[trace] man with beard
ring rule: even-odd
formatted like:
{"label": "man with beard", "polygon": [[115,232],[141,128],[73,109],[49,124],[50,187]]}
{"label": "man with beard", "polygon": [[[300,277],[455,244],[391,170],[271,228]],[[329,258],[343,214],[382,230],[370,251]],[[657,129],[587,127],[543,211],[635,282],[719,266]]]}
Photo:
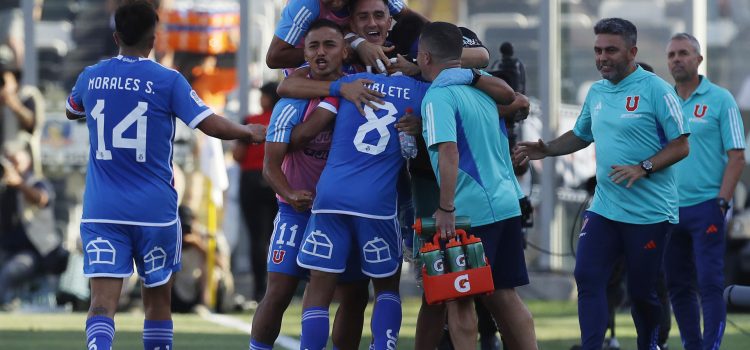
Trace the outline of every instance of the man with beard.
{"label": "man with beard", "polygon": [[606,288],[613,266],[619,257],[624,255],[628,274],[628,291],[632,301],[632,314],[638,335],[637,341],[639,350],[655,349],[658,338],[660,307],[655,288],[668,236],[674,224],[678,223],[678,195],[673,164],[687,156],[689,127],[683,117],[674,89],[661,79],[637,66],[635,62],[637,30],[631,22],[618,18],[606,18],[596,23],[594,48],[596,65],[603,78],[591,87],[574,128],[551,142],[520,142],[514,155],[517,162],[573,153],[596,142],[597,184],[593,201],[583,219],[574,274],[578,288],[578,308],[583,349],[601,349],[608,318]]}

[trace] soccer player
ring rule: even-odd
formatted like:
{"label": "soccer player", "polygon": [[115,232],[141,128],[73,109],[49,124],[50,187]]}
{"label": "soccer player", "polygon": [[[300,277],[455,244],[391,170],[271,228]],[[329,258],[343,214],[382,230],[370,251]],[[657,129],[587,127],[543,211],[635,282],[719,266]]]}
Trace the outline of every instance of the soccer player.
{"label": "soccer player", "polygon": [[[305,36],[311,23],[315,20],[321,18],[330,19],[344,28],[348,26],[349,16],[349,0],[298,0],[289,2],[282,12],[281,17],[267,54],[266,63],[269,68],[296,68],[305,63],[302,40]],[[351,46],[362,60],[370,67],[375,67],[383,73],[390,63],[386,54],[394,49],[368,43],[364,38],[351,33],[346,36]],[[400,0],[387,0],[390,13],[401,18],[415,18],[419,20],[426,21],[422,16],[411,10]]]}
{"label": "soccer player", "polygon": [[519,162],[569,154],[596,143],[597,184],[593,201],[583,218],[574,273],[578,288],[578,308],[583,349],[601,349],[608,320],[606,286],[617,258],[624,255],[628,277],[628,291],[632,301],[632,314],[638,335],[638,349],[656,349],[660,309],[655,289],[669,232],[678,221],[678,195],[673,164],[687,156],[689,127],[683,117],[674,89],[655,75],[635,65],[637,30],[631,22],[618,18],[605,18],[596,23],[594,49],[596,66],[604,79],[591,86],[574,129],[551,141],[520,142],[514,156]]}
{"label": "soccer player", "polygon": [[[680,222],[673,231],[665,255],[667,283],[676,321],[679,327],[683,345],[686,350],[719,350],[725,326],[726,307],[722,297],[724,285],[725,219],[737,184],[745,164],[744,152],[745,144],[743,122],[737,105],[730,92],[714,84],[706,77],[698,74],[698,68],[703,60],[699,43],[695,37],[687,33],[679,33],[672,36],[667,48],[667,60],[670,72],[676,83],[675,89],[680,98],[681,109],[689,122],[692,134],[689,139],[690,155],[676,165],[676,174],[680,196],[679,212]],[[703,316],[703,333],[700,324],[701,309]]]}
{"label": "soccer player", "polygon": [[134,1],[118,8],[115,14],[115,40],[120,49],[120,55],[86,68],[80,75],[67,101],[67,118],[74,119],[86,117],[91,147],[84,197],[81,235],[84,251],[84,275],[90,278],[91,300],[86,326],[88,349],[111,349],[115,331],[114,318],[124,277],[132,275],[134,261],[143,282],[142,292],[145,315],[143,341],[145,350],[172,348],[173,328],[170,309],[170,293],[173,272],[180,269],[181,232],[177,215],[177,194],[173,186],[172,149],[176,117],[191,127],[198,128],[208,135],[225,139],[247,139],[253,142],[263,142],[266,128],[259,125],[239,125],[213,113],[201,100],[180,74],[147,59],[153,47],[158,16],[152,5],[145,1]]}
{"label": "soccer player", "polygon": [[[317,98],[310,100],[284,98],[275,106],[266,140],[266,148],[263,171],[265,178],[277,194],[279,209],[274,225],[274,232],[270,242],[268,258],[268,279],[266,295],[259,305],[253,319],[250,350],[271,349],[279,333],[283,315],[295,293],[300,280],[308,278],[308,270],[297,266],[296,259],[309,218],[316,185],[327,159],[331,140],[331,127],[326,128],[312,136],[309,142],[292,142],[291,137],[293,127],[302,122],[317,108],[323,108],[336,113],[339,99],[329,97],[324,99]],[[305,56],[310,64],[310,79],[326,81],[333,81],[342,76],[342,64],[348,50],[343,40],[336,40],[344,36],[341,29],[335,22],[324,19],[313,21],[305,38]],[[357,270],[344,276],[339,284],[342,299],[334,325],[333,340],[335,347],[343,349],[358,348],[364,319],[363,313],[368,301],[369,293],[368,288],[369,280]],[[351,266],[358,267],[355,261]]]}
{"label": "soccer player", "polygon": [[[418,61],[424,80],[435,81],[422,102],[423,133],[434,172],[437,176],[439,185],[439,202],[434,215],[441,236],[449,238],[455,236],[455,216],[459,215],[471,217],[471,233],[481,239],[492,270],[495,290],[491,295],[479,298],[492,314],[509,346],[514,349],[536,349],[536,342],[532,317],[513,288],[529,283],[524,259],[519,200],[523,196],[513,171],[504,123],[499,123],[497,104],[485,94],[472,87],[464,86],[443,87],[440,83],[441,75],[450,74],[450,69],[460,67],[462,36],[460,31],[455,25],[443,22],[434,22],[425,27],[420,38]],[[476,346],[477,327],[472,299],[461,299],[448,304],[448,321],[452,341],[456,349],[464,349]],[[433,329],[424,329],[426,320],[421,309],[417,338],[423,337]],[[507,105],[517,99],[514,92],[507,84],[503,97]],[[426,348],[422,339],[418,344]],[[475,74],[477,82],[481,75]]]}
{"label": "soccer player", "polygon": [[[382,103],[377,103],[378,111],[366,105],[363,116],[357,112],[357,106],[347,101],[342,101],[337,118],[333,112],[319,109],[292,132],[292,139],[309,137],[336,118],[329,157],[318,184],[311,217],[297,258],[299,266],[311,269],[311,281],[303,302],[302,335],[302,348],[317,349],[325,347],[328,335],[328,311],[338,274],[344,270],[348,258],[352,255],[359,257],[363,273],[373,278],[376,294],[376,301],[371,322],[375,349],[395,348],[401,321],[401,310],[398,286],[401,251],[401,243],[396,214],[397,191],[396,182],[400,170],[404,163],[400,153],[397,132],[393,125],[408,108],[418,108],[428,85],[404,76],[391,77],[363,73],[345,77],[333,83],[335,93],[336,85],[364,77],[373,82],[369,87],[384,94]],[[497,96],[496,90],[508,87],[501,80],[492,78],[486,88],[493,96]],[[309,98],[317,91],[309,91]]]}
{"label": "soccer player", "polygon": [[323,349],[327,344],[329,319],[328,310],[339,273],[345,270],[349,255],[356,255],[360,260],[362,272],[373,279],[376,297],[371,324],[375,349],[395,349],[401,322],[401,305],[398,288],[401,252],[401,240],[396,212],[396,180],[403,163],[396,130],[392,125],[409,108],[417,108],[428,85],[406,77],[386,77],[364,73],[342,78],[346,81],[363,76],[374,81],[372,88],[384,92],[383,102],[376,105],[381,108],[377,111],[368,106],[364,108],[365,116],[360,115],[353,103],[342,101],[335,126],[328,160],[319,181],[310,220],[297,259],[300,266],[311,270],[310,283],[303,301],[301,349]]}

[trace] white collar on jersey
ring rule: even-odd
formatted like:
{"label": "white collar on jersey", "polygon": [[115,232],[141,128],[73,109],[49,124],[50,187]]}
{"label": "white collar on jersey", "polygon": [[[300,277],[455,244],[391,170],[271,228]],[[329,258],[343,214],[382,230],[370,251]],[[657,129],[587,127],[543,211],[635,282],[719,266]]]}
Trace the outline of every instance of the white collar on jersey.
{"label": "white collar on jersey", "polygon": [[[135,62],[130,58],[133,56],[127,56],[119,55],[114,58],[128,62]],[[138,61],[150,60],[149,58],[139,57],[138,56]]]}

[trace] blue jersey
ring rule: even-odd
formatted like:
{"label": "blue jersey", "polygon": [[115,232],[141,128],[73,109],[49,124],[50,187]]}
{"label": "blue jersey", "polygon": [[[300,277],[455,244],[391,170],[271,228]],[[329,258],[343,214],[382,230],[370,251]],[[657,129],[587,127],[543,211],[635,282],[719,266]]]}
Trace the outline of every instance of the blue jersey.
{"label": "blue jersey", "polygon": [[148,59],[118,56],[88,67],[80,74],[67,103],[68,110],[72,113],[85,116],[89,132],[90,152],[84,196],[83,223],[106,223],[148,226],[167,226],[177,222],[177,194],[173,184],[172,155],[176,116],[193,129],[213,112],[205,105],[180,74]]}
{"label": "blue jersey", "polygon": [[375,81],[370,87],[385,94],[384,103],[377,112],[366,106],[366,115],[362,117],[355,105],[347,101],[341,101],[335,126],[328,160],[318,183],[316,196],[313,207],[313,213],[338,213],[378,219],[389,219],[396,216],[397,196],[396,186],[399,173],[405,162],[401,155],[399,139],[394,123],[403,116],[408,107],[414,111],[421,111],[421,103],[429,84],[402,76],[389,77],[367,73],[361,73],[344,77],[339,81],[348,82],[363,78]]}
{"label": "blue jersey", "polygon": [[613,165],[634,165],[653,156],[664,148],[668,142],[689,133],[689,127],[684,118],[674,89],[659,77],[639,67],[616,85],[604,79],[596,82],[590,89],[573,131],[576,136],[585,141],[595,143],[597,184],[593,201],[589,210],[611,220],[633,224],[653,224],[665,221],[678,223],[678,191],[673,166],[663,169],[635,182],[631,188],[626,188],[627,180],[617,185],[608,177]]}
{"label": "blue jersey", "polygon": [[680,207],[692,206],[717,197],[719,193],[728,159],[727,154],[728,150],[740,150],[745,149],[745,143],[743,122],[737,105],[730,92],[710,82],[708,78],[701,76],[701,82],[694,92],[685,100],[681,100],[683,113],[689,122],[692,135],[689,137],[690,151],[688,156],[676,164],[678,182],[680,194]]}

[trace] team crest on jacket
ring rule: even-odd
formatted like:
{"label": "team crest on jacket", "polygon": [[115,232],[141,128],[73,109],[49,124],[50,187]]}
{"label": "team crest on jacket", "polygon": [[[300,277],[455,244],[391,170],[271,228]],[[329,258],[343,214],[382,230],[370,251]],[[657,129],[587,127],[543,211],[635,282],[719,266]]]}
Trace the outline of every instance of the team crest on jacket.
{"label": "team crest on jacket", "polygon": [[637,110],[639,102],[640,97],[638,96],[627,96],[626,105],[626,110],[630,112],[633,112]]}
{"label": "team crest on jacket", "polygon": [[285,255],[285,251],[283,250],[273,250],[272,255],[272,262],[275,264],[279,264],[283,262]]}
{"label": "team crest on jacket", "polygon": [[694,110],[694,115],[696,118],[700,118],[704,117],[707,111],[708,106],[706,105],[700,104],[696,104]]}

